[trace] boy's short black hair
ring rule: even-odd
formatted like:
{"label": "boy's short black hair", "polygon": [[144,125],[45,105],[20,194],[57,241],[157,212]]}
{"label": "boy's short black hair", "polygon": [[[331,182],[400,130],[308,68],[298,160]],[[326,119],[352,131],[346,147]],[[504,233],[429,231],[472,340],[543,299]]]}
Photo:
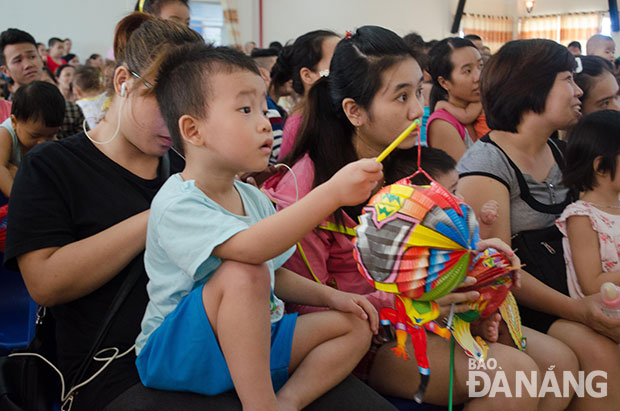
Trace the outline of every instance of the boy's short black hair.
{"label": "boy's short black hair", "polygon": [[[590,191],[596,186],[596,172],[610,173],[612,180],[615,175],[617,167],[617,158],[620,152],[620,112],[613,110],[603,110],[591,113],[581,118],[579,122],[569,131],[567,136],[568,142],[565,154],[566,169],[563,174],[563,181],[565,185],[576,192]],[[598,168],[594,170],[594,162],[597,157],[601,158]]]}
{"label": "boy's short black hair", "polygon": [[239,51],[225,47],[215,47],[202,43],[195,43],[176,47],[156,60],[153,66],[157,71],[155,93],[164,119],[169,129],[175,148],[183,154],[183,145],[178,123],[180,117],[187,114],[200,119],[206,119],[211,95],[209,84],[205,80],[214,74],[223,72],[228,73],[246,70],[260,76],[258,69],[252,58]]}
{"label": "boy's short black hair", "polygon": [[284,47],[283,46],[279,41],[272,41],[274,42],[269,43],[269,48],[275,49],[279,51],[280,50]]}
{"label": "boy's short black hair", "polygon": [[20,87],[14,95],[12,104],[11,113],[19,121],[38,121],[42,120],[46,127],[58,127],[62,126],[65,115],[65,102],[64,98],[56,86],[47,82],[39,81],[34,81],[24,86]]}
{"label": "boy's short black hair", "polygon": [[36,49],[37,44],[33,36],[26,32],[18,29],[13,28],[9,28],[0,34],[0,65],[6,65],[6,59],[4,54],[4,50],[6,46],[16,44],[24,43],[28,43],[33,44]]}
{"label": "boy's short black hair", "polygon": [[48,40],[48,46],[49,48],[53,47],[56,43],[63,42],[65,42],[64,41],[57,37],[53,37]]}
{"label": "boy's short black hair", "polygon": [[523,115],[530,111],[539,114],[544,112],[547,97],[554,84],[557,74],[566,71],[573,72],[576,66],[575,58],[565,47],[551,40],[541,39],[530,39],[509,41],[495,54],[488,61],[485,65],[480,79],[480,89],[482,102],[488,126],[493,130],[498,130],[515,133]]}
{"label": "boy's short black hair", "polygon": [[470,34],[466,35],[462,38],[472,41],[476,40],[477,41],[482,41],[482,39],[479,35],[473,34]]}
{"label": "boy's short black hair", "polygon": [[577,47],[580,51],[582,50],[581,45],[579,41],[571,41],[567,46],[567,48],[573,47]]}
{"label": "boy's short black hair", "polygon": [[280,51],[274,48],[268,48],[262,49],[258,48],[254,48],[250,54],[252,58],[271,57],[277,57]]}
{"label": "boy's short black hair", "polygon": [[[409,149],[396,150],[386,159],[384,173],[386,184],[392,184],[401,179],[411,175],[418,170],[417,162],[418,154],[418,147],[415,146]],[[456,169],[456,161],[443,150],[430,147],[421,146],[421,168],[429,174],[432,178],[437,179],[440,175],[448,173]],[[418,185],[427,185],[431,183],[426,176],[420,173],[411,179],[411,183]]]}

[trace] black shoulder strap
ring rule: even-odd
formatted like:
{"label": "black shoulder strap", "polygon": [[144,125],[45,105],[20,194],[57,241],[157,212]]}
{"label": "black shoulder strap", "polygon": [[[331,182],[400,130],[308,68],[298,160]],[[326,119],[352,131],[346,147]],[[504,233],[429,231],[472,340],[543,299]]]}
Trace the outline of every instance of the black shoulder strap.
{"label": "black shoulder strap", "polygon": [[87,370],[98,350],[99,350],[116,314],[121,306],[125,301],[139,278],[144,272],[142,264],[135,263],[123,282],[118,292],[115,296],[111,304],[99,330],[93,344],[74,377],[69,388],[77,385],[83,380]]}
{"label": "black shoulder strap", "polygon": [[[481,140],[485,142],[493,145],[505,156],[516,175],[520,190],[520,198],[525,202],[533,209],[539,212],[547,214],[561,214],[563,211],[572,201],[569,192],[563,202],[556,204],[544,204],[535,199],[531,194],[528,186],[523,175],[518,167],[500,146],[490,139],[490,137],[487,133]],[[549,145],[555,160],[561,170],[564,168],[564,163],[562,154],[557,145],[550,140],[548,140],[548,145]]]}

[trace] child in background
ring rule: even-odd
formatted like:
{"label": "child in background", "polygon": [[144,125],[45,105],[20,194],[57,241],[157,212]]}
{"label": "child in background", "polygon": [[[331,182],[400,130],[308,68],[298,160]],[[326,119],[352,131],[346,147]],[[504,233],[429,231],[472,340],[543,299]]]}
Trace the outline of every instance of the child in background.
{"label": "child in background", "polygon": [[592,55],[601,57],[607,60],[613,64],[615,57],[615,43],[612,37],[600,34],[596,34],[589,38],[586,44],[586,52],[588,56]]}
{"label": "child in background", "polygon": [[18,89],[13,98],[10,117],[0,125],[0,190],[8,199],[12,186],[14,177],[22,158],[37,144],[54,139],[59,128],[63,123],[65,111],[65,103],[63,97],[55,86],[46,82],[35,81]]}
{"label": "child in background", "polygon": [[101,69],[103,67],[104,63],[102,58],[101,55],[94,53],[96,54],[91,54],[89,58],[86,60],[85,65],[90,66]]}
{"label": "child in background", "polygon": [[[34,146],[42,142],[54,139],[64,119],[65,113],[65,102],[63,97],[56,86],[43,81],[35,81],[18,89],[15,93],[11,109],[11,116],[0,125],[0,190],[8,200],[12,188],[15,175],[22,159]],[[0,209],[0,252],[4,252],[5,248],[6,226],[6,219],[8,211],[8,204],[4,204]]]}
{"label": "child in background", "polygon": [[476,133],[476,136],[472,136],[474,141],[486,135],[490,130],[486,123],[486,118],[480,102],[470,103],[464,108],[457,107],[445,100],[439,100],[436,105],[435,110],[439,110],[444,109],[454,116],[459,122],[465,125],[472,124]]}
{"label": "child in background", "polygon": [[[213,395],[235,388],[244,408],[292,410],[301,409],[342,380],[363,356],[378,325],[377,313],[368,300],[359,295],[341,292],[305,279],[281,267],[293,252],[295,243],[323,219],[343,204],[356,204],[367,199],[382,176],[381,165],[371,158],[352,163],[289,209],[276,213],[269,199],[255,187],[236,180],[236,175],[264,169],[268,164],[273,138],[266,114],[266,87],[252,59],[235,50],[198,44],[173,50],[159,62],[155,93],[176,148],[187,156],[185,169],[167,180],[152,202],[146,241],[145,265],[149,279],[147,290],[150,298],[136,343],[138,373],[144,385],[155,388]],[[303,317],[284,313],[284,305],[280,299],[335,309]]]}
{"label": "child in background", "polygon": [[313,84],[319,79],[329,75],[330,62],[337,44],[340,39],[336,33],[326,30],[316,30],[307,33],[297,38],[291,47],[285,47],[279,54],[275,63],[272,68],[271,75],[274,83],[282,84],[292,79],[292,89],[301,100],[292,110],[284,125],[279,159],[283,159],[293,147],[305,113],[304,100]]}
{"label": "child in background", "polygon": [[73,75],[73,92],[77,99],[76,103],[82,110],[90,128],[93,128],[102,120],[105,113],[110,104],[111,100],[105,91],[103,84],[103,77],[101,71],[97,68],[89,66],[79,66]]}
{"label": "child in background", "polygon": [[65,54],[64,43],[62,40],[56,37],[51,37],[48,42],[48,54],[46,58],[46,66],[52,73],[56,73],[56,70],[62,65],[68,63],[61,57]]}
{"label": "child in background", "polygon": [[608,281],[620,285],[620,145],[620,112],[613,110],[605,110],[591,113],[583,117],[577,125],[569,131],[567,148],[565,153],[566,169],[564,173],[564,183],[576,192],[583,192],[581,199],[569,205],[558,220],[556,224],[564,236],[563,243],[569,293],[573,298],[581,298],[585,296],[598,293],[603,283]]}

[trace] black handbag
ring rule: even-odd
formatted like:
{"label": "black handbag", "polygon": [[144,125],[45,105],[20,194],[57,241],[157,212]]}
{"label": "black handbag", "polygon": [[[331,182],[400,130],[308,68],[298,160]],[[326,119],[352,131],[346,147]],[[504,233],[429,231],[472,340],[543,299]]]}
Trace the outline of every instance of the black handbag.
{"label": "black handbag", "polygon": [[[0,410],[15,411],[50,411],[55,404],[60,404],[60,379],[52,367],[46,364],[44,360],[34,356],[2,356],[0,360]],[[55,324],[54,320],[44,307],[40,307],[37,313],[37,321],[34,338],[26,349],[15,352],[18,353],[36,353],[49,360],[53,361],[55,354]]]}
{"label": "black handbag", "polygon": [[[522,231],[514,235],[511,240],[511,245],[527,272],[548,286],[568,296],[566,271],[562,241],[562,235],[555,225],[541,229]],[[518,167],[502,149],[486,135],[483,140],[492,144],[500,150],[506,158],[516,175],[520,191],[520,197],[528,206],[537,211],[545,214],[560,215],[565,208],[574,201],[570,191],[563,202],[555,204],[545,204],[538,201],[532,196],[526,181]],[[544,333],[546,333],[551,324],[558,318],[551,315],[520,306],[519,308],[523,324]],[[558,165],[562,171],[564,167],[563,155],[560,149],[563,142],[555,142],[550,139],[548,144]]]}
{"label": "black handbag", "polygon": [[49,411],[56,405],[63,405],[62,409],[70,409],[73,397],[86,382],[82,382],[87,370],[101,346],[116,313],[131,291],[143,271],[141,264],[134,264],[124,281],[111,304],[88,354],[79,368],[70,385],[71,389],[66,391],[65,382],[61,373],[52,364],[55,357],[55,323],[45,308],[40,307],[36,325],[35,336],[26,350],[16,352],[0,358],[0,410],[17,411]]}

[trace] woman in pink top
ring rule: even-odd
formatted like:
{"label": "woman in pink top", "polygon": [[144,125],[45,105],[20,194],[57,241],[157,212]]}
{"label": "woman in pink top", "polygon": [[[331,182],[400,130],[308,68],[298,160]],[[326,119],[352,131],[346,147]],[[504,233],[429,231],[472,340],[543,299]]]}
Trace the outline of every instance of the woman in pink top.
{"label": "woman in pink top", "polygon": [[[276,175],[266,182],[262,189],[282,208],[304,196],[309,190],[327,180],[343,165],[361,158],[375,158],[414,120],[422,117],[422,70],[401,38],[391,31],[376,26],[366,26],[340,41],[335,50],[328,77],[318,80],[308,93],[306,118],[294,147],[284,160],[294,171]],[[371,302],[379,309],[393,306],[393,296],[386,296],[368,286],[366,280],[358,273],[352,251],[352,229],[364,203],[354,207],[342,208],[301,241],[301,247],[284,266],[303,275],[339,288],[367,294]],[[381,393],[411,399],[421,380],[415,360],[403,361],[391,352],[394,342],[372,347],[363,366],[369,385]],[[455,403],[467,402],[471,409],[536,409],[538,398],[501,396],[474,398],[468,397],[468,357],[458,348],[455,352]],[[438,336],[429,334],[427,353],[431,366],[430,380],[424,401],[444,405],[448,403],[450,344]],[[489,353],[508,375],[514,376],[517,370],[528,372],[538,370],[537,363],[527,354],[506,345],[491,343]],[[563,368],[563,358],[573,358],[564,346],[556,350],[556,341],[551,338],[541,341],[533,337],[532,346],[539,344],[553,347],[552,356],[559,368]],[[479,293],[475,292],[451,294],[438,301],[446,314],[449,303],[475,299]],[[418,133],[416,130],[400,147],[412,148]],[[391,180],[391,163],[385,163],[386,180]],[[407,344],[410,355],[414,352],[410,340]],[[288,307],[308,311],[310,307]]]}
{"label": "woman in pink top", "polygon": [[329,67],[336,45],[340,39],[335,32],[324,30],[317,30],[305,34],[296,39],[292,46],[283,48],[271,71],[272,80],[282,84],[292,80],[292,89],[302,98],[301,103],[294,107],[291,114],[285,122],[280,150],[279,159],[283,159],[293,146],[303,118],[305,97],[312,86],[318,79],[329,74]]}
{"label": "woman in pink top", "polygon": [[433,80],[433,85],[430,98],[431,115],[427,124],[427,137],[429,146],[444,150],[457,161],[473,143],[477,136],[472,124],[464,125],[445,109],[434,111],[438,101],[445,100],[453,106],[460,109],[466,109],[470,103],[480,103],[480,94],[479,83],[483,63],[482,58],[472,41],[455,37],[442,40],[429,51],[430,62],[429,72]]}

